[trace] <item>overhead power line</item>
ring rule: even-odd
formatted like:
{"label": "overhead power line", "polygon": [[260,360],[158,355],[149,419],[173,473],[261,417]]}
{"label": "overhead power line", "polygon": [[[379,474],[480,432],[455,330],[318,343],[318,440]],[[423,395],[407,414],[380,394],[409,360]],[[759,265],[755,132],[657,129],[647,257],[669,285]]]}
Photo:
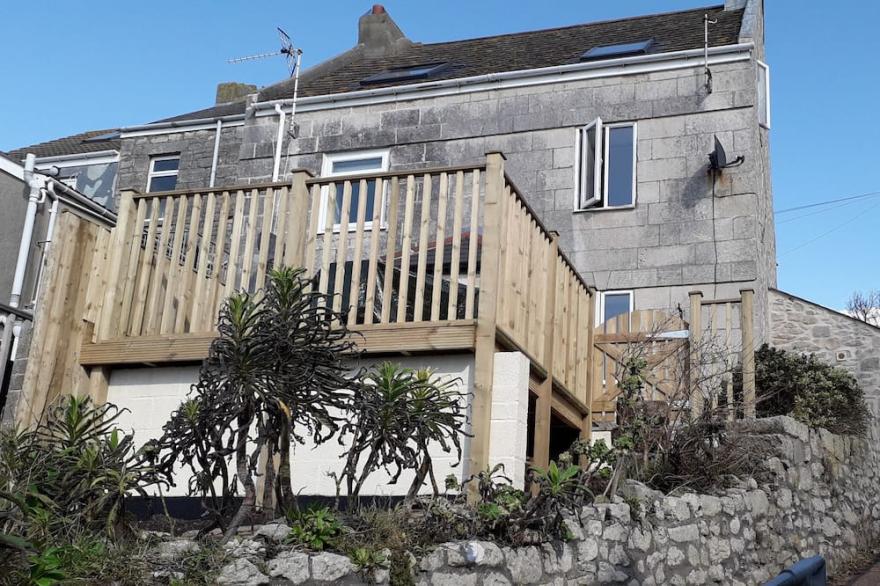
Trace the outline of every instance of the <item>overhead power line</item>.
{"label": "overhead power line", "polygon": [[880,206],[880,202],[861,211],[856,215],[826,231],[788,250],[781,253],[780,256],[784,256],[801,249],[815,242],[852,223],[857,220],[863,218],[866,213]]}
{"label": "overhead power line", "polygon": [[862,194],[830,200],[797,206],[780,210],[773,212],[777,215],[790,212],[806,209],[829,205],[837,203],[861,199],[865,199],[880,196],[880,191],[875,191]]}

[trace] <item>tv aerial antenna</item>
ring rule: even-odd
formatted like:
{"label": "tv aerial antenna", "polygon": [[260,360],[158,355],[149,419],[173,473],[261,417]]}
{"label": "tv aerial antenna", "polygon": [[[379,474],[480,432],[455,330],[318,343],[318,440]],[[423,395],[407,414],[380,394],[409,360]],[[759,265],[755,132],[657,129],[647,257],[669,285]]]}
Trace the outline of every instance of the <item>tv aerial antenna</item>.
{"label": "tv aerial antenna", "polygon": [[268,52],[253,55],[235,58],[226,60],[230,64],[235,64],[259,60],[279,56],[285,56],[289,73],[289,77],[298,77],[299,67],[301,62],[302,50],[293,46],[290,36],[282,29],[278,26],[277,30],[280,38],[281,47],[278,51]]}

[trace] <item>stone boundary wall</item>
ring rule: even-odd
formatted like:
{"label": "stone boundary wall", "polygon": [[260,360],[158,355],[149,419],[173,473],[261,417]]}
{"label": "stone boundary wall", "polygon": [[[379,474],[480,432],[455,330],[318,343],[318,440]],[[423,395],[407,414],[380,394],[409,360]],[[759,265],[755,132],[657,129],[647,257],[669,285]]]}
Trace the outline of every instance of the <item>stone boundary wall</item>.
{"label": "stone boundary wall", "polygon": [[[415,580],[417,585],[481,586],[517,584],[624,584],[631,586],[709,584],[742,585],[761,584],[799,559],[821,553],[826,558],[831,574],[854,553],[880,536],[880,450],[876,449],[877,428],[869,440],[836,436],[824,430],[812,430],[788,417],[776,417],[741,423],[743,430],[770,452],[759,477],[713,495],[684,493],[669,497],[633,482],[626,485],[625,498],[615,497],[615,502],[584,507],[580,520],[566,520],[572,537],[569,541],[513,548],[485,541],[445,543],[415,563]],[[276,548],[269,560],[258,536],[283,540],[287,527],[267,525],[257,530],[255,539],[236,540],[228,546],[236,551],[236,559],[222,569],[218,584],[281,584],[366,583],[347,557],[329,553],[306,553]],[[388,572],[380,569],[373,577],[374,583],[388,583]]]}
{"label": "stone boundary wall", "polygon": [[880,328],[865,323],[838,312],[785,292],[770,289],[770,344],[780,349],[813,354],[832,365],[843,367],[856,377],[864,391],[866,400],[875,415],[880,417]]}

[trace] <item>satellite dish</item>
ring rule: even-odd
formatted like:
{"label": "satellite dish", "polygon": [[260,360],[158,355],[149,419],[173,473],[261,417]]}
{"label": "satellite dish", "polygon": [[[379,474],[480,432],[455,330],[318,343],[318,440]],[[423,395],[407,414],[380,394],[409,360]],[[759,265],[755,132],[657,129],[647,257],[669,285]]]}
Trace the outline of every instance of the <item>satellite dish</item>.
{"label": "satellite dish", "polygon": [[709,155],[709,173],[719,172],[724,169],[741,165],[745,159],[744,155],[739,156],[731,162],[728,162],[726,151],[716,135],[714,138],[714,149]]}
{"label": "satellite dish", "polygon": [[727,156],[722,144],[716,135],[714,138],[714,148],[713,152],[709,154],[710,166],[711,170],[719,170],[725,168],[727,165]]}

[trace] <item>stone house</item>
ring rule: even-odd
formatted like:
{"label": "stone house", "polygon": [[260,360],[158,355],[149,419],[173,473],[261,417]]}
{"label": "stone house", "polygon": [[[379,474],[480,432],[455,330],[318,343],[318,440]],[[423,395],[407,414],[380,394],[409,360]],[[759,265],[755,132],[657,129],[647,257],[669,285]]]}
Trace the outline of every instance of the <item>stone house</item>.
{"label": "stone house", "polygon": [[[169,259],[180,257],[184,276],[210,279],[229,266],[238,242],[215,253],[217,232],[250,232],[257,278],[250,274],[251,259],[228,274],[250,287],[281,252],[320,270],[323,286],[356,305],[351,318],[368,334],[391,318],[378,308],[383,276],[397,283],[384,291],[402,297],[434,288],[433,298],[422,300],[397,312],[399,322],[431,325],[368,336],[366,363],[391,353],[410,366],[428,365],[457,380],[470,394],[474,439],[466,441],[466,466],[450,470],[463,477],[491,461],[505,462],[521,482],[527,460],[541,464],[576,436],[589,437],[591,430],[591,352],[593,327],[634,311],[659,310],[695,322],[694,289],[710,300],[749,299],[750,346],[777,339],[776,266],[769,150],[770,126],[769,68],[764,60],[763,1],[728,0],[721,6],[459,41],[425,44],[409,39],[380,5],[359,18],[357,45],[291,79],[260,89],[242,84],[221,84],[214,106],[153,123],[85,134],[14,151],[13,158],[36,151],[38,165],[49,157],[102,182],[76,188],[112,193],[106,201],[139,242],[168,237]],[[115,331],[87,316],[70,324],[83,337],[68,348],[80,373],[65,380],[133,411],[129,423],[141,436],[154,437],[197,376],[196,362],[210,332],[196,332],[177,304],[177,323],[191,338],[164,339],[161,353],[147,330],[148,314]],[[14,370],[7,420],[60,392],[55,382],[28,375],[28,359]],[[527,248],[553,259],[555,279],[545,288],[533,270],[541,268],[502,221],[499,233],[487,222],[496,192],[517,202],[507,210],[531,240]],[[503,281],[487,277],[487,249],[508,243],[527,259],[521,278],[511,278],[518,261],[501,262]],[[196,203],[178,205],[179,226],[188,219],[209,251],[202,261],[189,237],[159,236],[172,219],[168,202],[180,197]],[[339,454],[325,447],[298,453],[294,468],[327,471]],[[281,184],[318,196],[310,207],[265,196]],[[129,299],[142,281],[132,261],[130,289],[118,273],[121,308],[139,306]],[[307,227],[300,247],[276,228],[280,216]],[[201,286],[183,285],[180,298],[197,323]],[[509,330],[480,325],[486,309],[495,312],[510,318]],[[227,209],[224,220],[201,220],[203,194],[206,210]],[[533,325],[544,324],[564,345],[554,347]],[[415,200],[395,206],[397,190],[415,192]],[[551,309],[545,322],[529,310],[540,303]],[[156,333],[179,332],[160,315]],[[475,317],[467,329],[447,328],[448,322]],[[140,255],[144,267],[163,263]],[[720,148],[727,152],[727,166],[716,158]],[[453,464],[439,453],[440,466]]]}

